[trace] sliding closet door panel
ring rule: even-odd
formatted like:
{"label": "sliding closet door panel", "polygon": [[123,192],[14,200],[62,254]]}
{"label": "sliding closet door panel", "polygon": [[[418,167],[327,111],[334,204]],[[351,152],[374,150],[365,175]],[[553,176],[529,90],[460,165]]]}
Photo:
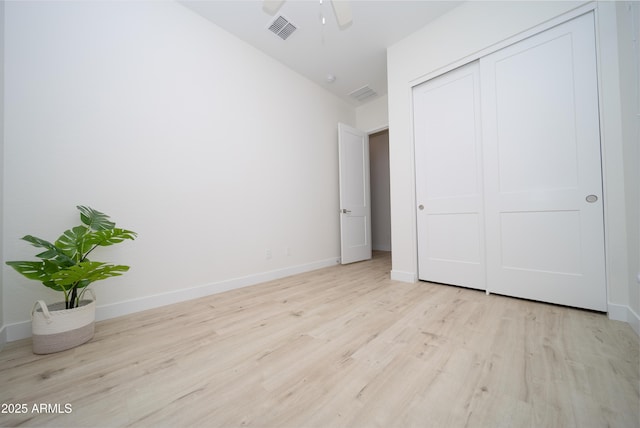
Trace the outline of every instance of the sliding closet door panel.
{"label": "sliding closet door panel", "polygon": [[413,90],[414,112],[414,134],[416,161],[417,220],[418,234],[419,279],[485,289],[484,252],[484,220],[482,212],[482,188],[480,111],[478,63],[473,63],[428,81]]}
{"label": "sliding closet door panel", "polygon": [[481,59],[484,169],[487,246],[487,289],[491,292],[598,310],[606,310],[602,189],[596,66],[593,15],[587,14]]}

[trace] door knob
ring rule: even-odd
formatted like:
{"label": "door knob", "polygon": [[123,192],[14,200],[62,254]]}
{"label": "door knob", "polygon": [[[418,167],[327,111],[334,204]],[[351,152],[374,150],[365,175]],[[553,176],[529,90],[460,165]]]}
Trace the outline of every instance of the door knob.
{"label": "door knob", "polygon": [[342,213],[351,213],[351,210],[343,209],[342,208]]}
{"label": "door knob", "polygon": [[424,205],[420,204],[418,207],[419,210],[424,210]]}
{"label": "door knob", "polygon": [[586,196],[585,200],[589,203],[594,203],[598,200],[598,196],[593,194]]}

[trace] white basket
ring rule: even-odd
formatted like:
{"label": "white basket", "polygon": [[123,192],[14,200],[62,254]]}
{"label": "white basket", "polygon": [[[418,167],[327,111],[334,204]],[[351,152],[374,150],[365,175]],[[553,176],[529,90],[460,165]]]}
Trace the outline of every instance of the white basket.
{"label": "white basket", "polygon": [[79,307],[71,309],[65,309],[65,302],[60,302],[47,306],[44,301],[40,300],[35,303],[32,310],[32,331],[33,353],[38,354],[47,354],[66,350],[80,345],[88,341],[94,336],[95,318],[95,295],[92,289],[88,289],[92,297],[92,300],[82,300]]}

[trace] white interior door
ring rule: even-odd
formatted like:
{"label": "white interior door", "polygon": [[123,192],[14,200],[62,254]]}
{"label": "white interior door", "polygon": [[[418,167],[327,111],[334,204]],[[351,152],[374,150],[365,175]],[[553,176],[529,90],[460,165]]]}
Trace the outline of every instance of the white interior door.
{"label": "white interior door", "polygon": [[368,134],[341,123],[338,125],[339,165],[341,252],[341,263],[343,264],[370,259],[372,255],[371,230],[370,183],[369,147]]}
{"label": "white interior door", "polygon": [[546,31],[481,59],[484,170],[485,174],[485,206],[487,245],[487,285],[490,292],[603,311],[606,307],[602,189],[597,82],[593,14],[588,14]]}
{"label": "white interior door", "polygon": [[484,234],[480,106],[479,67],[477,63],[472,63],[424,83],[413,89],[415,154],[416,158],[416,187],[419,279],[481,289],[485,289]]}

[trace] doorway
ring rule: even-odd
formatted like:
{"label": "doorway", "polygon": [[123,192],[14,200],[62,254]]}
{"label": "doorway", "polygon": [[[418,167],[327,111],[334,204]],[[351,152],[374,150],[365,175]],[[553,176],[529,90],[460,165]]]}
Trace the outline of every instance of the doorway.
{"label": "doorway", "polygon": [[389,131],[387,129],[369,134],[370,172],[371,214],[371,218],[372,250],[379,251],[391,252],[391,246],[390,192],[389,149]]}

